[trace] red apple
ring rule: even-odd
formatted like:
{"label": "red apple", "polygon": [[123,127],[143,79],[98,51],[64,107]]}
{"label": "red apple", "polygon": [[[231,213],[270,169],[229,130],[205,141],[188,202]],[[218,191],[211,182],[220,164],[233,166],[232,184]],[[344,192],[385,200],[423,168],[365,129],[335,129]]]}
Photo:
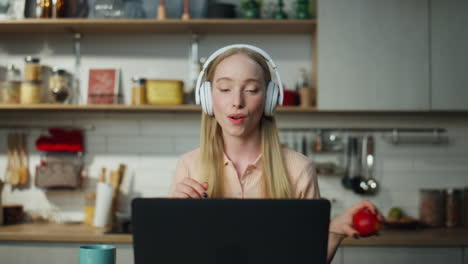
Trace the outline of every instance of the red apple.
{"label": "red apple", "polygon": [[358,232],[360,236],[364,237],[369,236],[375,234],[380,230],[381,226],[381,224],[378,218],[379,217],[367,208],[363,208],[354,214],[353,219],[353,226]]}

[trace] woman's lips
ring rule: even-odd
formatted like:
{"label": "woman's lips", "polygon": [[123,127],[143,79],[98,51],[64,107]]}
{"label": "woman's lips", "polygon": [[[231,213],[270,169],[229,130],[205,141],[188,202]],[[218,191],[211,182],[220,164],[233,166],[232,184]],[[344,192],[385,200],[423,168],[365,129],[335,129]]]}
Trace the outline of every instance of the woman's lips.
{"label": "woman's lips", "polygon": [[241,114],[232,114],[234,115],[229,115],[228,118],[232,124],[238,125],[243,123],[246,118],[246,116]]}

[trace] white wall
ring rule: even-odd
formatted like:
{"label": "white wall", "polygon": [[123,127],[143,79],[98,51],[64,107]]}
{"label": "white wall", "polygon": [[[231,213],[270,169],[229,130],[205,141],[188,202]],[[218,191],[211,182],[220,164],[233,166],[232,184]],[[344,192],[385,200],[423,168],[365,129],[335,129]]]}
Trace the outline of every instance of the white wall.
{"label": "white wall", "polygon": [[[0,114],[0,125],[13,124],[48,124],[52,126],[69,125],[94,125],[97,129],[86,133],[87,147],[86,158],[90,177],[95,181],[102,165],[115,170],[121,161],[128,165],[130,173],[125,182],[126,194],[122,207],[128,206],[129,199],[136,196],[165,196],[167,191],[178,155],[198,146],[199,113],[113,113],[5,112]],[[339,114],[280,114],[279,127],[442,127],[448,129],[451,143],[445,146],[422,145],[418,146],[393,146],[383,142],[378,133],[376,145],[377,170],[376,177],[382,184],[382,191],[372,200],[385,211],[392,206],[402,206],[410,216],[418,216],[418,189],[424,187],[459,187],[468,185],[468,126],[467,117],[446,115],[425,117],[416,115]],[[134,75],[188,80],[188,58],[189,36],[185,35],[85,35],[82,47],[82,98],[86,97],[87,69],[91,67],[117,67],[122,69],[125,102],[129,102],[130,77]],[[270,53],[280,67],[283,79],[287,86],[292,87],[301,67],[311,70],[311,40],[309,36],[295,35],[208,35],[202,37],[200,50],[201,56],[207,56],[217,48],[230,43],[249,43],[261,46]],[[27,35],[1,34],[0,39],[0,67],[12,63],[23,66],[22,58],[28,55],[41,55],[44,64],[73,69],[72,43],[70,35]],[[46,192],[32,187],[24,190],[13,190],[6,188],[2,195],[4,203],[22,203],[28,211],[55,212],[61,217],[80,217],[84,200],[82,192]],[[333,215],[363,198],[344,190],[338,177],[323,177],[319,179],[323,197],[336,199]],[[29,131],[30,170],[38,163],[39,157],[34,148],[34,142],[38,135],[46,131]],[[6,130],[0,130],[0,171],[5,171],[5,152]]]}

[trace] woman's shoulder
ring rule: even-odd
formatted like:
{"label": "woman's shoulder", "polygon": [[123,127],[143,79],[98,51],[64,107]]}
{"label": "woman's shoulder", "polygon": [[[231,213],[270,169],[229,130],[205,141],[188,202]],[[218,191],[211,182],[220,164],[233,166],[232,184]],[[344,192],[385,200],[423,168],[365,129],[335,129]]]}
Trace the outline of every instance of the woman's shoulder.
{"label": "woman's shoulder", "polygon": [[283,156],[285,164],[290,176],[294,178],[298,177],[306,170],[310,172],[314,171],[314,164],[312,160],[308,157],[298,152],[286,147],[285,146],[282,150],[283,152]]}
{"label": "woman's shoulder", "polygon": [[190,164],[196,163],[200,156],[200,148],[197,148],[193,150],[185,153],[183,154],[182,155],[179,160],[181,163]]}
{"label": "woman's shoulder", "polygon": [[312,163],[312,160],[308,157],[301,153],[291,149],[287,147],[285,147],[282,149],[283,153],[283,157],[287,165],[288,164],[293,163],[296,165],[307,165]]}

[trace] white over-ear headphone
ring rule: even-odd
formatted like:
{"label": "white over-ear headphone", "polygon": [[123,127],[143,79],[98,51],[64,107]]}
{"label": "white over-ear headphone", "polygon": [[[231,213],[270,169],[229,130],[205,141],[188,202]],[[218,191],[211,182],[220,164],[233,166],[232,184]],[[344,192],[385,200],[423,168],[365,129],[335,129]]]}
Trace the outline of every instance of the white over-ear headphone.
{"label": "white over-ear headphone", "polygon": [[[214,52],[205,62],[196,82],[195,93],[196,104],[201,105],[203,110],[207,115],[212,116],[214,115],[212,106],[211,83],[204,80],[207,68],[214,59],[228,50],[236,48],[245,48],[258,53],[263,56],[270,67],[270,74],[274,72],[277,84],[272,79],[268,84],[266,88],[266,93],[264,113],[267,116],[272,116],[277,104],[281,105],[283,104],[284,90],[280,76],[277,70],[277,66],[268,54],[260,48],[251,45],[243,44],[234,44],[222,48]],[[279,95],[277,94],[279,89]]]}

